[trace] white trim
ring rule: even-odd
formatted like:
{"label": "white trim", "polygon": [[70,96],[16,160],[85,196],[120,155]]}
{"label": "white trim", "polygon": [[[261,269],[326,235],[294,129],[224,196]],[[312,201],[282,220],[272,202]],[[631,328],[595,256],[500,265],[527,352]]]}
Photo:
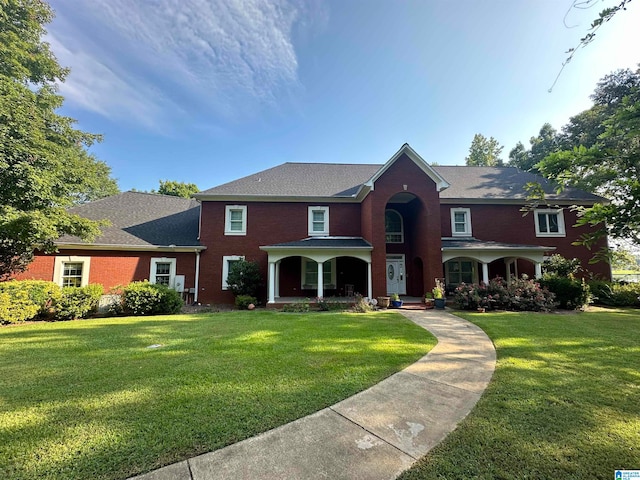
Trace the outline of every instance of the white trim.
{"label": "white trim", "polygon": [[439,192],[449,187],[451,185],[438,173],[416,152],[406,143],[364,184],[373,191],[375,183],[404,153],[411,160],[429,177],[433,180],[436,185],[437,191]]}
{"label": "white trim", "polygon": [[[451,232],[453,237],[457,237],[461,236],[464,237],[468,237],[472,236],[471,208],[466,208],[459,207],[450,209],[451,223]],[[465,232],[456,232],[455,227],[456,223],[455,218],[456,213],[465,213]]]}
{"label": "white trim", "polygon": [[82,269],[81,286],[83,287],[89,284],[90,265],[91,257],[83,256],[56,256],[54,263],[53,282],[60,286],[63,286],[63,281],[64,263],[82,263]]}
{"label": "white trim", "polygon": [[[247,231],[247,205],[226,205],[225,208],[225,227],[224,234],[230,236],[245,236]],[[231,230],[231,211],[241,211],[242,213],[241,226],[241,230]]]}
{"label": "white trim", "polygon": [[[539,237],[566,237],[565,225],[564,220],[563,209],[534,209],[534,221],[536,236]],[[540,231],[540,227],[538,218],[539,214],[543,214],[547,216],[547,219],[549,214],[557,214],[558,232],[544,232]],[[547,230],[549,227],[549,222],[547,221]]]}
{"label": "white trim", "polygon": [[176,258],[157,257],[155,258],[151,258],[150,264],[149,281],[150,283],[155,284],[156,282],[157,268],[157,264],[162,263],[170,263],[169,282],[167,286],[170,288],[174,288],[175,283],[176,271]]}
{"label": "white trim", "polygon": [[235,261],[244,260],[245,256],[231,255],[229,256],[223,256],[222,275],[222,290],[228,290],[229,287],[227,283],[227,279],[229,272],[229,261]]}
{"label": "white trim", "polygon": [[146,245],[103,244],[71,243],[61,243],[55,242],[56,248],[61,249],[88,250],[96,251],[97,250],[122,251],[143,251],[187,253],[196,252],[206,250],[206,247],[194,245],[195,246],[168,246]]}
{"label": "white trim", "polygon": [[[308,206],[308,236],[325,236],[329,235],[329,206]],[[313,217],[313,213],[317,211],[322,211],[324,216],[324,227],[322,231],[314,231],[313,226],[314,226]]]}
{"label": "white trim", "polygon": [[[403,244],[404,242],[404,220],[402,214],[396,210],[387,208],[386,210],[385,208],[385,243]],[[397,214],[400,218],[400,225],[401,229],[399,233],[400,233],[401,239],[399,242],[391,242],[387,241],[386,236],[387,238],[388,233],[386,230],[386,215],[387,211],[393,212]],[[396,234],[399,232],[391,232],[391,234]]]}

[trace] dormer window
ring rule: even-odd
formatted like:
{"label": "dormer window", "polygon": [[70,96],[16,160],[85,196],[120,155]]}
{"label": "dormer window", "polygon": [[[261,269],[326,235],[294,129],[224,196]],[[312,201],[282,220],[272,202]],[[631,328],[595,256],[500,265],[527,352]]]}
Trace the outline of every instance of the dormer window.
{"label": "dormer window", "polygon": [[404,243],[403,221],[402,217],[397,211],[389,209],[385,211],[385,231],[386,243]]}
{"label": "dormer window", "polygon": [[325,206],[310,206],[308,209],[308,232],[309,236],[320,236],[329,235],[329,207]]}
{"label": "dormer window", "polygon": [[468,237],[472,236],[471,219],[471,214],[469,208],[451,208],[451,222],[452,236],[461,236]]}

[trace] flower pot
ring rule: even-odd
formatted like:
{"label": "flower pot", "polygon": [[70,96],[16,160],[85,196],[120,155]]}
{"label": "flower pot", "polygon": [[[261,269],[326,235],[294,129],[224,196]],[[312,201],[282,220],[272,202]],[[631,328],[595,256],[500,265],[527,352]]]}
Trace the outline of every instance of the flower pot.
{"label": "flower pot", "polygon": [[394,308],[401,308],[403,304],[403,301],[401,300],[391,300],[391,306]]}
{"label": "flower pot", "polygon": [[444,309],[445,307],[446,300],[443,298],[438,298],[434,300],[436,310],[437,309]]}
{"label": "flower pot", "polygon": [[424,303],[425,303],[425,308],[428,309],[433,309],[434,307],[434,300],[432,299],[426,299]]}
{"label": "flower pot", "polygon": [[390,303],[390,297],[387,297],[381,296],[377,298],[378,302],[378,306],[379,308],[383,308],[385,309],[389,307]]}

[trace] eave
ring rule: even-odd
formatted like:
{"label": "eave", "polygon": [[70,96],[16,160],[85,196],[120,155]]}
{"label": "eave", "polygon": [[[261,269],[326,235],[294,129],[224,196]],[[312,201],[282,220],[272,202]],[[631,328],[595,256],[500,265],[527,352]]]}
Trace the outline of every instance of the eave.
{"label": "eave", "polygon": [[55,244],[58,249],[91,250],[90,251],[106,250],[117,251],[144,251],[155,252],[153,251],[164,252],[189,253],[200,252],[206,249],[206,247],[197,245],[191,246],[161,245],[136,245],[114,244],[98,244],[76,243],[61,243],[56,242]]}

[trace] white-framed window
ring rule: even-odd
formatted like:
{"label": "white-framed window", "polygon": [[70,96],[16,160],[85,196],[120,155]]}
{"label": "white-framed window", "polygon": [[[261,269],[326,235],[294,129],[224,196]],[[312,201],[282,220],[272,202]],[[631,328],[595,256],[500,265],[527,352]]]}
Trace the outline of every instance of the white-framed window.
{"label": "white-framed window", "polygon": [[[301,289],[317,289],[318,285],[318,263],[314,260],[303,258],[302,261],[302,269],[301,278],[302,282]],[[335,289],[336,281],[336,258],[323,262],[323,289]]]}
{"label": "white-framed window", "polygon": [[562,237],[566,236],[565,227],[562,209],[536,209],[534,212],[536,236],[541,237]]}
{"label": "white-framed window", "polygon": [[329,206],[308,206],[308,233],[310,236],[329,235]]}
{"label": "white-framed window", "polygon": [[446,276],[446,284],[456,286],[461,283],[470,284],[477,283],[478,280],[477,275],[476,262],[473,260],[465,258],[458,258],[446,262],[446,268],[445,272]]}
{"label": "white-framed window", "polygon": [[470,208],[451,208],[451,224],[452,236],[463,236],[467,237],[472,236],[471,215]]}
{"label": "white-framed window", "polygon": [[169,258],[163,257],[161,258],[151,258],[150,267],[149,282],[153,284],[161,284],[172,288],[174,287],[176,272],[176,258]]}
{"label": "white-framed window", "polygon": [[246,235],[247,215],[247,205],[227,205],[225,209],[225,235]]}
{"label": "white-framed window", "polygon": [[222,277],[222,290],[227,290],[229,287],[227,282],[227,278],[230,270],[231,265],[234,263],[245,259],[245,256],[232,255],[230,256],[223,256]]}
{"label": "white-framed window", "polygon": [[81,287],[89,284],[89,279],[90,263],[91,257],[77,256],[55,256],[53,281],[57,284],[63,287]]}
{"label": "white-framed window", "polygon": [[387,209],[385,212],[385,233],[386,243],[404,243],[403,220],[401,214],[395,210]]}

